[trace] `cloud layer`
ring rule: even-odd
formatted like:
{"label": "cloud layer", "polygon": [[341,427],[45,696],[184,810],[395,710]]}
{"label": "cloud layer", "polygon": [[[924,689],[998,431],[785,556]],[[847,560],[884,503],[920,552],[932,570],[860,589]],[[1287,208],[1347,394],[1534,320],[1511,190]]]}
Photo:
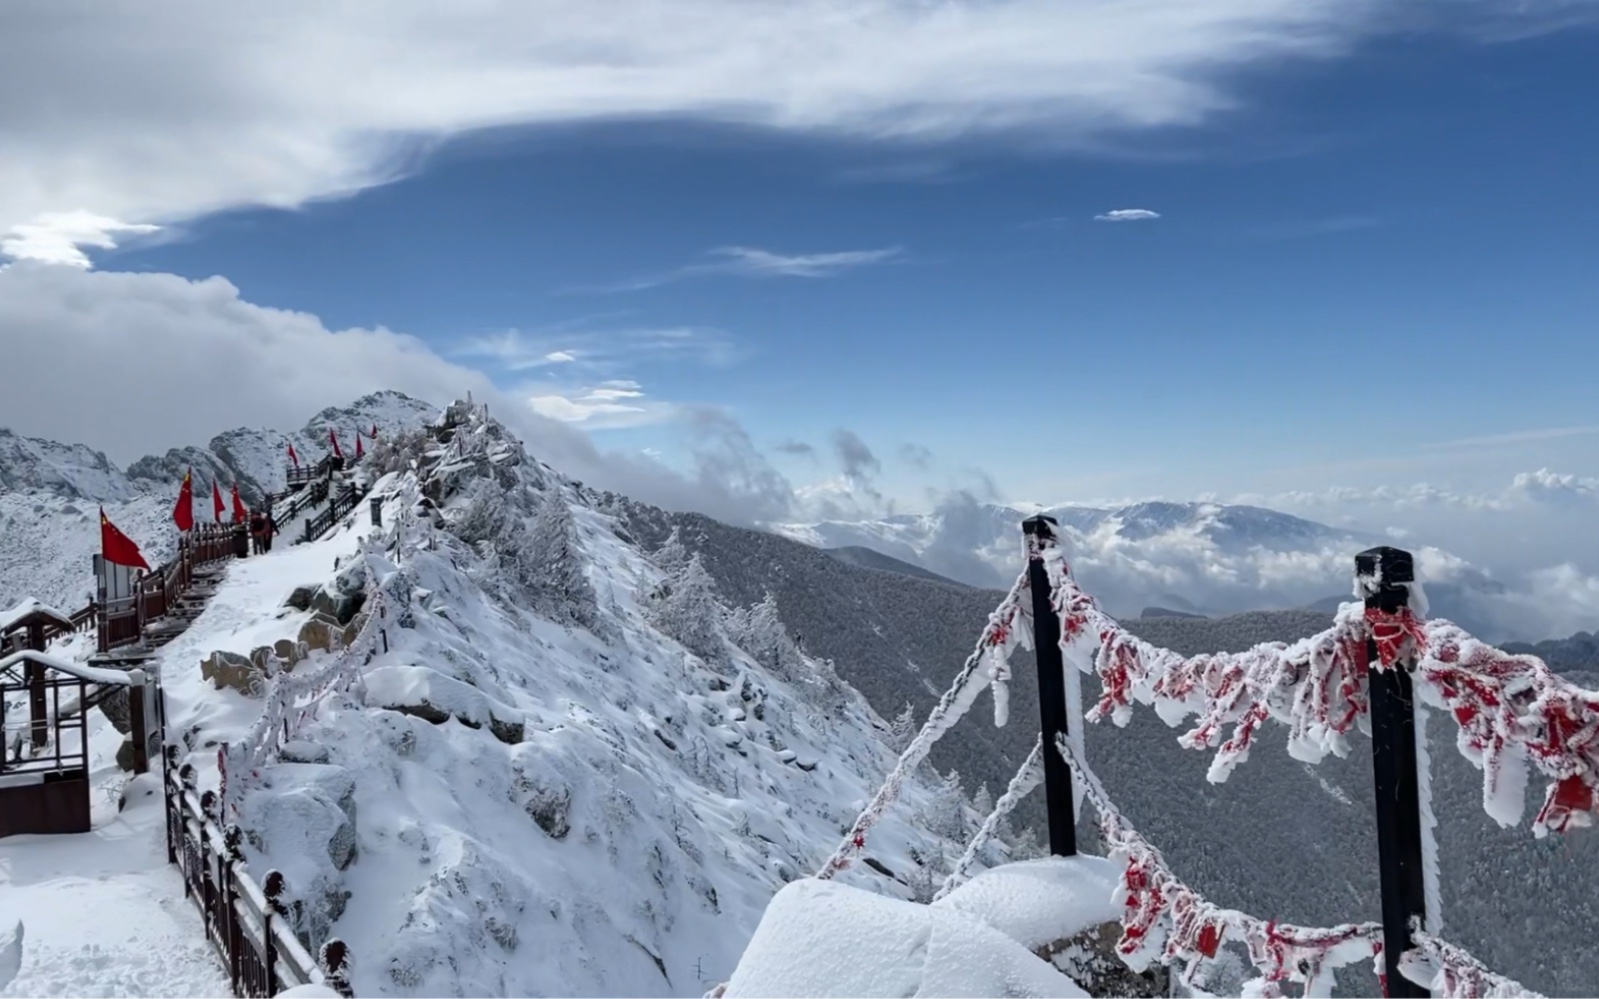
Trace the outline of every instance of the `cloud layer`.
{"label": "cloud layer", "polygon": [[[577,479],[675,509],[694,509],[737,524],[781,518],[792,512],[793,487],[770,467],[737,424],[710,409],[680,406],[674,414],[688,428],[687,465],[675,470],[645,455],[604,452],[574,426],[623,419],[629,406],[650,409],[636,382],[610,378],[560,404],[547,399],[537,403],[500,391],[483,372],[441,358],[416,338],[384,329],[328,330],[315,315],[252,305],[221,277],[197,282],[166,274],[100,272],[22,262],[0,271],[0,348],[8,371],[29,372],[29,377],[8,380],[0,398],[0,424],[26,435],[90,444],[121,464],[181,444],[200,443],[233,426],[296,427],[325,406],[346,404],[361,394],[390,387],[438,404],[472,393],[522,436],[534,454]],[[573,421],[588,406],[593,418]]]}
{"label": "cloud layer", "polygon": [[[1072,145],[1116,130],[1193,125],[1237,103],[1222,81],[1240,67],[1340,54],[1365,34],[1383,28],[1396,5],[1375,0],[1153,0],[1135,5],[1103,0],[1066,4],[1053,0],[791,0],[787,2],[611,0],[601,18],[588,0],[493,0],[444,8],[417,0],[347,3],[173,0],[159,5],[9,4],[0,7],[0,118],[7,122],[6,155],[0,162],[0,227],[14,256],[60,255],[61,243],[100,245],[124,224],[162,224],[242,205],[293,206],[379,184],[405,172],[436,143],[474,128],[652,116],[674,116],[912,142],[976,132],[1020,132],[1040,141]],[[85,218],[105,220],[84,233]],[[1501,6],[1476,0],[1464,8]]]}

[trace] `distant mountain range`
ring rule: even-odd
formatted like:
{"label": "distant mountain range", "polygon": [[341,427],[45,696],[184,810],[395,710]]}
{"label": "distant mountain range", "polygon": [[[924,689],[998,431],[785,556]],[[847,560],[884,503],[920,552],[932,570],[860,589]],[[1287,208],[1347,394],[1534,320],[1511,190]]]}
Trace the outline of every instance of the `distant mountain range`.
{"label": "distant mountain range", "polygon": [[[1042,511],[1057,520],[1069,559],[1080,582],[1109,612],[1126,618],[1182,614],[1214,617],[1254,610],[1304,608],[1331,610],[1350,597],[1354,553],[1391,541],[1380,535],[1323,524],[1257,506],[1193,502],[1145,502],[1119,507],[1064,505]],[[771,529],[786,537],[829,550],[848,551],[857,564],[870,565],[862,551],[978,588],[1007,588],[1022,566],[1021,522],[1032,512],[1000,504],[953,501],[927,514],[898,515],[871,520],[779,524]],[[1505,588],[1476,569],[1454,569],[1450,578],[1425,580],[1437,616],[1448,617],[1490,641],[1506,640],[1482,608]],[[1442,551],[1422,547],[1417,556],[1436,565],[1460,566],[1465,563]]]}
{"label": "distant mountain range", "polygon": [[170,516],[185,469],[193,468],[195,521],[205,523],[212,519],[211,482],[218,482],[225,495],[235,482],[245,502],[254,507],[266,493],[282,490],[288,466],[287,449],[291,442],[303,464],[318,462],[329,450],[328,430],[336,429],[343,448],[353,452],[356,429],[369,432],[375,423],[381,435],[419,426],[437,412],[433,405],[389,390],[364,396],[348,406],[324,409],[294,433],[244,427],[219,434],[203,446],[191,445],[138,459],[123,469],[89,446],[29,438],[0,427],[0,609],[28,595],[71,609],[84,603],[92,582],[89,554],[100,549],[96,507],[103,505],[114,522],[138,542],[152,565],[170,555],[176,544],[176,529]]}

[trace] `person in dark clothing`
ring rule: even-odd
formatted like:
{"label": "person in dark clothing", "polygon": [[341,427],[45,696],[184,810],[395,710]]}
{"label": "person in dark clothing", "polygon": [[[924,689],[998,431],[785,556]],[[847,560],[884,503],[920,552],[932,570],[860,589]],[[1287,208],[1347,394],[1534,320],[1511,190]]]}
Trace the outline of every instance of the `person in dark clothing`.
{"label": "person in dark clothing", "polygon": [[262,554],[264,550],[265,516],[259,511],[255,511],[250,515],[249,524],[253,554]]}
{"label": "person in dark clothing", "polygon": [[264,552],[270,552],[272,547],[272,540],[278,529],[275,519],[269,506],[264,515],[264,526],[262,538]]}

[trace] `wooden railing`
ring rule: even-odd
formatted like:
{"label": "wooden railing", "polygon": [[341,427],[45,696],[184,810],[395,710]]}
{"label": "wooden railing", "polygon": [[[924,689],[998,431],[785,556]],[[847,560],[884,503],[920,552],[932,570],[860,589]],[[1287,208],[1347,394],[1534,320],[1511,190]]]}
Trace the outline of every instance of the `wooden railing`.
{"label": "wooden railing", "polygon": [[353,512],[361,500],[362,490],[354,482],[347,482],[343,488],[322,512],[306,521],[303,541],[313,541],[327,533],[339,520]]}
{"label": "wooden railing", "polygon": [[[75,630],[87,630],[92,624],[98,628],[98,651],[102,653],[141,641],[146,624],[174,612],[179,599],[193,585],[195,570],[200,566],[233,558],[247,552],[248,536],[244,524],[198,525],[179,541],[179,549],[175,557],[137,580],[130,597],[108,600],[104,594],[70,617]],[[52,638],[62,632],[58,629],[48,637]]]}
{"label": "wooden railing", "polygon": [[346,997],[350,996],[348,950],[342,941],[332,938],[320,946],[316,959],[295,934],[283,898],[287,885],[281,872],[269,871],[259,885],[249,874],[241,851],[242,833],[236,824],[221,830],[211,816],[216,812],[217,795],[212,791],[197,795],[194,767],[177,763],[178,746],[170,745],[166,748],[165,794],[168,859],[182,872],[186,896],[193,900],[202,914],[206,935],[227,970],[234,995],[242,997],[270,997],[295,986],[321,984]]}

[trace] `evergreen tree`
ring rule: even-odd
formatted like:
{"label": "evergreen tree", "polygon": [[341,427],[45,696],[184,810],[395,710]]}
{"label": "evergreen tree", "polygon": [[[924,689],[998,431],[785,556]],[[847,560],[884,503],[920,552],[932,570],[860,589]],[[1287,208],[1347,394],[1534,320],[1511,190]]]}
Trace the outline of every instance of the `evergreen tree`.
{"label": "evergreen tree", "polygon": [[679,527],[673,526],[670,535],[664,544],[651,556],[656,565],[669,575],[682,570],[690,560],[690,555],[680,537]]}
{"label": "evergreen tree", "polygon": [[654,609],[654,620],[661,630],[681,643],[687,649],[713,665],[718,664],[723,657],[723,640],[719,626],[722,610],[716,596],[713,582],[701,563],[698,554],[694,554],[676,571],[669,575],[658,593]]}
{"label": "evergreen tree", "polygon": [[903,753],[914,739],[918,731],[914,706],[907,700],[902,711],[892,722],[886,741],[890,748],[898,753]]}
{"label": "evergreen tree", "polygon": [[559,488],[552,487],[544,495],[528,531],[525,546],[519,561],[524,582],[533,593],[540,608],[556,620],[592,628],[598,620],[597,597],[585,571],[586,560],[578,541],[576,525],[564,496]]}
{"label": "evergreen tree", "polygon": [[927,829],[934,834],[952,841],[964,843],[969,837],[970,830],[967,815],[967,801],[958,771],[951,770],[940,782],[924,814],[924,822]]}

